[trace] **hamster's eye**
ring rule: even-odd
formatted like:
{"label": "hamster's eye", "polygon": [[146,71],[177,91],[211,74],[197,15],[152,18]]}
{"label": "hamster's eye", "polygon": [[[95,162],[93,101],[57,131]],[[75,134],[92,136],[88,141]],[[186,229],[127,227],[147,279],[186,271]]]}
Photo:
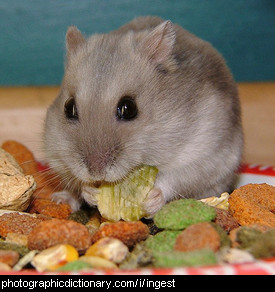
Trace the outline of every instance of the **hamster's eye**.
{"label": "hamster's eye", "polygon": [[135,100],[130,96],[123,96],[118,103],[117,108],[117,118],[121,120],[129,120],[133,119],[137,116],[138,110]]}
{"label": "hamster's eye", "polygon": [[64,112],[67,119],[72,120],[78,120],[78,114],[76,105],[74,97],[70,97],[65,103],[64,108]]}

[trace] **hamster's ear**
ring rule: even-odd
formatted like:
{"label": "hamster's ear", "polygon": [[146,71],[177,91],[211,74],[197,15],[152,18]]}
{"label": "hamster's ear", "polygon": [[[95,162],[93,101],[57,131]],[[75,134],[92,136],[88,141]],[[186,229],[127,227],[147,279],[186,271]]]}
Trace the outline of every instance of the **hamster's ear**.
{"label": "hamster's ear", "polygon": [[81,32],[74,26],[72,26],[68,28],[66,36],[66,41],[67,53],[68,55],[75,52],[79,46],[80,47],[85,41],[85,39]]}
{"label": "hamster's ear", "polygon": [[165,21],[159,25],[143,39],[139,45],[140,47],[140,51],[146,55],[151,60],[158,65],[159,64],[165,64],[171,59],[172,53],[176,38],[176,33],[172,24],[170,21]]}

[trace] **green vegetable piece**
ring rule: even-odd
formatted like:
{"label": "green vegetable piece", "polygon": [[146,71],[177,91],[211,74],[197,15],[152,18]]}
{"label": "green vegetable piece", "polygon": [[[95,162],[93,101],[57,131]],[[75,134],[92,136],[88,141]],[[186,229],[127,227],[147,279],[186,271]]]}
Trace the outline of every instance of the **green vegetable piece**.
{"label": "green vegetable piece", "polygon": [[212,265],[217,263],[217,260],[214,252],[210,249],[203,249],[199,250],[187,252],[170,251],[164,252],[154,252],[153,255],[154,259],[153,262],[155,267],[175,267],[182,266],[180,267],[186,266],[190,267],[191,266],[195,266]]}
{"label": "green vegetable piece", "polygon": [[174,231],[166,230],[161,232],[160,232],[153,236],[147,238],[145,242],[146,247],[153,251],[165,252],[166,251],[172,251],[175,244],[176,238],[181,232],[182,231]]}
{"label": "green vegetable piece", "polygon": [[130,173],[124,180],[115,184],[105,183],[101,185],[98,189],[97,202],[98,209],[101,215],[105,218],[112,221],[118,221],[122,219],[126,221],[134,221],[138,220],[147,215],[143,209],[142,204],[145,199],[147,195],[154,186],[155,180],[158,172],[157,168],[150,166],[144,165]]}
{"label": "green vegetable piece", "polygon": [[16,251],[18,252],[20,256],[22,256],[26,255],[29,251],[29,250],[26,246],[22,245],[0,241],[0,251],[1,249],[4,250],[11,250]]}
{"label": "green vegetable piece", "polygon": [[88,222],[91,216],[96,212],[96,208],[88,208],[85,206],[83,207],[77,211],[69,215],[68,220],[72,220],[75,221],[84,225]]}
{"label": "green vegetable piece", "polygon": [[270,230],[269,230],[264,233],[258,237],[248,250],[255,258],[270,258],[275,257],[275,228]]}
{"label": "green vegetable piece", "polygon": [[83,261],[79,260],[74,260],[76,261],[69,262],[63,266],[57,269],[57,271],[76,271],[91,268],[91,265]]}
{"label": "green vegetable piece", "polygon": [[261,236],[262,232],[259,230],[255,228],[244,226],[240,228],[237,233],[237,241],[240,245],[240,248],[244,249],[248,248]]}
{"label": "green vegetable piece", "polygon": [[154,217],[154,221],[157,227],[172,230],[181,230],[193,224],[201,222],[207,222],[212,220],[215,218],[216,214],[215,208],[214,208],[194,199],[179,199],[181,200],[176,200],[169,203],[162,207],[161,210],[156,213]]}
{"label": "green vegetable piece", "polygon": [[129,253],[125,260],[121,263],[119,267],[122,269],[136,269],[141,267],[145,267],[152,264],[152,252],[146,247],[145,242],[140,242],[135,246],[131,253]]}

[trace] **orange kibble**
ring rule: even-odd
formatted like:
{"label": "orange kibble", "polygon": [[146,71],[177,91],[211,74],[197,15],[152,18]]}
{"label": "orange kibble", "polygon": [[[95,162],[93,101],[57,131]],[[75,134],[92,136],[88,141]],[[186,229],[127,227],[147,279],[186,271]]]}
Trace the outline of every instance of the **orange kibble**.
{"label": "orange kibble", "polygon": [[67,219],[72,212],[70,205],[65,203],[60,203],[60,204],[50,200],[51,199],[35,198],[31,204],[31,206],[29,210],[30,213],[36,213],[43,214],[43,215],[55,218],[63,219]]}
{"label": "orange kibble", "polygon": [[12,267],[16,264],[19,259],[19,253],[17,251],[9,250],[0,250],[0,262],[9,265],[11,267]]}
{"label": "orange kibble", "polygon": [[25,235],[29,234],[36,225],[43,221],[51,219],[47,217],[39,215],[36,217],[25,214],[23,214],[16,212],[10,212],[12,213],[7,213],[0,216],[0,236],[5,237],[6,237],[8,233],[10,233],[25,234]]}
{"label": "orange kibble", "polygon": [[174,248],[176,251],[180,251],[185,252],[203,249],[206,248],[210,248],[215,252],[219,249],[220,245],[220,236],[212,225],[208,222],[202,222],[195,224],[191,225],[184,230],[177,236]]}
{"label": "orange kibble", "polygon": [[266,225],[271,227],[275,227],[275,217],[274,213],[275,209],[275,187],[271,185],[265,184],[247,184],[233,191],[229,198],[229,211],[238,222],[240,225],[244,225],[257,224]]}
{"label": "orange kibble", "polygon": [[4,150],[12,155],[18,163],[22,169],[25,175],[34,175],[38,172],[38,168],[37,163],[33,154],[27,147],[20,143],[16,141],[11,140],[7,140],[1,146]]}
{"label": "orange kibble", "polygon": [[74,221],[70,220],[60,219],[53,218],[53,219],[39,223],[36,227],[32,229],[32,230],[28,236],[28,248],[32,250],[34,249],[41,250],[45,249],[58,244],[68,244],[74,246],[78,250],[86,250],[90,245],[91,236],[90,235],[87,228],[83,225]]}
{"label": "orange kibble", "polygon": [[113,237],[118,239],[122,241],[126,246],[131,247],[137,243],[147,238],[149,234],[149,230],[148,226],[140,221],[136,221],[128,222],[120,221],[118,222],[112,223],[108,223],[104,225],[97,230],[92,237],[92,243],[94,243],[98,240],[104,237]]}

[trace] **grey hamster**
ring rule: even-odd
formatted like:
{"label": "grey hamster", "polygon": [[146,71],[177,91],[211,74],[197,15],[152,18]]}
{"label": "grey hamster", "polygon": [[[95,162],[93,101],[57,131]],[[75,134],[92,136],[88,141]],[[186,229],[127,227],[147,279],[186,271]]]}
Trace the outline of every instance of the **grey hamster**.
{"label": "grey hamster", "polygon": [[115,31],[105,34],[96,34],[86,39],[76,27],[69,27],[66,38],[67,54],[64,77],[59,94],[48,110],[45,125],[44,138],[45,150],[49,164],[62,178],[65,191],[54,194],[55,200],[68,201],[74,210],[78,209],[82,198],[90,204],[95,204],[94,195],[97,191],[95,185],[103,181],[113,182],[121,180],[133,169],[143,164],[155,166],[159,169],[154,189],[149,193],[143,205],[150,216],[158,210],[168,201],[181,197],[201,198],[216,195],[231,190],[242,157],[243,141],[240,106],[237,87],[221,55],[208,43],[200,39],[177,25],[159,18],[147,16],[138,18]]}

